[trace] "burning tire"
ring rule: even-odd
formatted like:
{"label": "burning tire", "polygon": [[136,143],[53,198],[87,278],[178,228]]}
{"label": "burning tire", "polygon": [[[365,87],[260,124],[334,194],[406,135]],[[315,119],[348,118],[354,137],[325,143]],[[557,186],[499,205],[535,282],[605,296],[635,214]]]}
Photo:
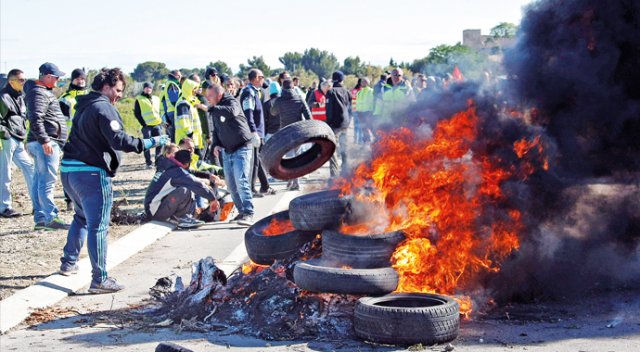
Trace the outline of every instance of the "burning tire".
{"label": "burning tire", "polygon": [[351,266],[355,268],[376,268],[387,267],[391,266],[390,259],[397,245],[405,239],[404,233],[398,231],[380,234],[358,235],[344,234],[336,231],[326,230],[322,234],[322,257],[325,261],[338,264]]}
{"label": "burning tire", "polygon": [[363,297],[356,304],[354,315],[354,328],[356,335],[365,340],[373,342],[395,344],[413,344],[422,343],[428,345],[447,342],[453,340],[457,337],[459,329],[459,305],[454,299],[445,296],[430,294],[417,294],[392,294],[380,297]]}
{"label": "burning tire", "polygon": [[271,265],[276,260],[287,259],[293,255],[306,243],[314,239],[316,234],[315,232],[301,231],[295,229],[281,234],[268,236],[264,234],[265,229],[271,224],[274,219],[278,221],[285,221],[289,220],[289,211],[283,211],[264,218],[260,220],[246,230],[244,239],[247,252],[250,259],[257,264],[266,265]]}
{"label": "burning tire", "polygon": [[398,282],[398,275],[392,267],[369,269],[352,269],[337,267],[333,267],[319,259],[312,259],[307,261],[297,263],[294,269],[293,277],[296,284],[301,289],[315,292],[328,293],[357,294],[365,294],[378,295],[391,292],[396,289]]}
{"label": "burning tire", "polygon": [[337,228],[345,217],[349,208],[349,202],[346,198],[340,197],[340,190],[331,190],[306,194],[295,198],[290,202],[289,207],[290,215],[293,226],[298,230],[311,231],[319,231]]}
{"label": "burning tire", "polygon": [[[328,125],[322,121],[310,120],[304,120],[292,124],[285,127],[277,132],[267,141],[262,150],[260,156],[264,166],[273,177],[278,179],[287,180],[297,178],[308,174],[318,169],[331,158],[336,148],[336,141],[334,133]],[[285,154],[307,143],[312,143],[311,148],[292,158],[285,158]]]}

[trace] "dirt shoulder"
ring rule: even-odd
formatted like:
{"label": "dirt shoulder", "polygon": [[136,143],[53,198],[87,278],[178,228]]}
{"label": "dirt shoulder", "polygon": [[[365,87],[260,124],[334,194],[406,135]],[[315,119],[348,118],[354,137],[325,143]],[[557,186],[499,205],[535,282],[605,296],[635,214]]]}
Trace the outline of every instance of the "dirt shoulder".
{"label": "dirt shoulder", "polygon": [[[24,178],[20,170],[14,167],[12,174],[12,184],[13,208],[27,215],[13,219],[0,218],[0,300],[9,296],[14,292],[30,285],[58,271],[63,248],[66,241],[67,231],[62,230],[52,231],[35,231],[32,213],[31,200],[26,189]],[[120,203],[120,209],[132,215],[143,211],[143,201],[146,188],[155,171],[146,169],[143,156],[136,154],[123,154],[123,164],[113,181],[114,195],[114,203]],[[73,217],[73,212],[67,211],[61,183],[58,179],[55,190],[55,201],[60,210],[60,217],[69,223]],[[138,225],[123,225],[111,224],[109,231],[109,242],[116,240],[135,229]],[[86,245],[81,254],[81,259],[87,255]]]}

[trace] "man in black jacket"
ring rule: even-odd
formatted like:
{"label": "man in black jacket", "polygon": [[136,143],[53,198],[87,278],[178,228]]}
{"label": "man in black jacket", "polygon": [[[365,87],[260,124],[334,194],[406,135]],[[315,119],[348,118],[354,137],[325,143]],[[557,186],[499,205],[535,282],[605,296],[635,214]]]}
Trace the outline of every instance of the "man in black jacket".
{"label": "man in black jacket", "polygon": [[212,140],[213,151],[217,156],[223,150],[223,167],[226,183],[234,203],[240,212],[234,220],[240,225],[251,226],[253,222],[254,207],[250,183],[253,149],[259,142],[256,134],[252,134],[239,102],[220,85],[211,83],[205,94],[209,102],[210,106],[209,112],[211,125],[210,130],[213,131]]}
{"label": "man in black jacket", "polygon": [[86,95],[78,97],[74,119],[74,125],[68,142],[65,146],[61,169],[61,175],[63,187],[74,203],[75,215],[68,234],[63,256],[61,260],[60,274],[69,275],[77,273],[78,269],[76,262],[86,237],[88,250],[92,266],[92,280],[89,293],[107,293],[120,291],[123,287],[107,275],[106,262],[108,230],[113,199],[112,180],[119,166],[122,152],[141,152],[157,145],[163,145],[169,142],[169,137],[165,135],[144,139],[131,137],[123,129],[123,120],[114,105],[120,98],[125,86],[124,73],[118,68],[109,69],[105,68],[95,76],[92,85],[93,91]]}
{"label": "man in black jacket", "polygon": [[191,228],[203,225],[203,221],[196,220],[193,216],[196,208],[196,203],[194,199],[194,194],[209,200],[209,210],[214,213],[219,206],[216,196],[216,189],[209,187],[210,183],[201,181],[189,172],[189,167],[192,160],[192,153],[187,150],[180,150],[173,156],[168,158],[167,168],[154,176],[147,190],[144,202],[145,212],[149,219],[164,221],[172,217],[178,220],[178,226],[182,228]]}
{"label": "man in black jacket", "polygon": [[[311,119],[311,114],[306,103],[300,95],[296,91],[291,79],[286,78],[283,81],[281,96],[275,99],[275,100],[272,104],[270,111],[272,115],[279,116],[281,129],[289,125],[299,121]],[[287,186],[287,190],[299,190],[300,188],[297,178],[288,181]],[[288,153],[286,157],[292,158],[300,154],[299,148]]]}
{"label": "man in black jacket", "polygon": [[0,90],[0,206],[0,217],[15,217],[23,215],[13,209],[10,189],[11,177],[11,165],[12,161],[21,169],[33,204],[34,196],[33,182],[34,172],[34,165],[33,161],[26,151],[23,142],[27,135],[26,122],[26,106],[24,100],[23,88],[25,81],[23,70],[14,69],[8,72],[8,85]]}
{"label": "man in black jacket", "polygon": [[34,181],[34,186],[36,190],[34,204],[35,204],[34,213],[35,229],[55,230],[60,229],[68,229],[69,225],[58,217],[59,210],[54,201],[54,190],[60,162],[61,149],[67,138],[67,130],[66,119],[61,111],[59,102],[52,90],[61,76],[66,75],[57,66],[51,63],[44,63],[39,68],[39,80],[25,83],[27,114],[30,123],[30,127],[27,139],[27,149],[34,159],[35,168]]}
{"label": "man in black jacket", "polygon": [[342,175],[345,175],[347,168],[347,143],[346,132],[350,122],[351,100],[351,95],[349,91],[343,87],[343,83],[345,76],[341,71],[337,71],[332,74],[333,88],[326,93],[326,107],[327,123],[332,129],[339,142],[339,144],[330,161],[330,175],[332,178],[338,176],[338,152],[342,158],[341,171]]}

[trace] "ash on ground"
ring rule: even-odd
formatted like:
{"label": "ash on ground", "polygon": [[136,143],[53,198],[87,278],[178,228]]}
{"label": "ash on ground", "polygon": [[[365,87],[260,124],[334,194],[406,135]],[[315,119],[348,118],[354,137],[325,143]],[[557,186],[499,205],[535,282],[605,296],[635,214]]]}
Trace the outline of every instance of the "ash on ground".
{"label": "ash on ground", "polygon": [[[362,296],[321,293],[313,293],[299,289],[292,280],[293,267],[299,256],[282,261],[276,261],[272,266],[253,266],[248,274],[238,270],[228,277],[218,268],[211,257],[204,258],[194,265],[190,285],[160,298],[161,306],[153,313],[155,320],[180,325],[180,329],[202,331],[229,329],[233,333],[239,333],[267,340],[291,340],[300,339],[333,340],[348,338],[354,338],[352,324],[353,311],[356,301]],[[303,247],[299,252],[306,257],[318,257],[320,253],[320,243],[318,238]]]}

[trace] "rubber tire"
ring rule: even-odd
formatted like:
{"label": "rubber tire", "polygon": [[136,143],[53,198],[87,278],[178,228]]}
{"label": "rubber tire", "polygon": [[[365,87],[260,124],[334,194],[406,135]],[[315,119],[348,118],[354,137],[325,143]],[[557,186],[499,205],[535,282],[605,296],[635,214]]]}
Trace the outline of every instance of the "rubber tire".
{"label": "rubber tire", "polygon": [[[458,336],[460,321],[458,303],[450,297],[432,294],[410,293],[389,294],[381,297],[363,297],[356,303],[353,324],[356,335],[366,341],[389,344],[403,344],[410,345],[420,343],[427,345],[439,344],[454,340]],[[413,303],[421,304],[421,301],[431,306],[409,306]],[[388,305],[393,302],[400,302],[400,305]]]}
{"label": "rubber tire", "polygon": [[345,234],[331,230],[326,230],[322,232],[322,256],[323,260],[340,265],[347,265],[356,268],[378,268],[391,266],[390,259],[398,244],[405,239],[405,235],[400,231],[379,234],[363,235],[357,235]]}
{"label": "rubber tire", "polygon": [[[303,120],[289,125],[276,132],[264,145],[260,153],[260,157],[263,165],[272,177],[283,180],[288,180],[297,178],[308,174],[322,167],[331,157],[336,149],[336,139],[332,130],[325,122],[316,120]],[[313,143],[312,147],[303,153],[293,158],[282,159],[288,152],[306,143]]]}
{"label": "rubber tire", "polygon": [[274,217],[279,220],[284,220],[289,219],[289,211],[283,211],[264,218],[260,220],[247,229],[244,237],[245,245],[249,258],[255,263],[263,265],[271,265],[276,260],[281,260],[289,258],[295,254],[304,244],[314,239],[318,232],[309,232],[296,230],[279,235],[269,236],[265,236],[262,232],[272,220]]}
{"label": "rubber tire", "polygon": [[349,200],[340,196],[340,190],[330,190],[328,191],[314,192],[297,197],[290,201],[289,208],[291,220],[294,227],[299,230],[308,231],[322,231],[326,229],[334,229],[339,227],[343,219],[345,219],[349,209]]}
{"label": "rubber tire", "polygon": [[357,294],[365,294],[378,295],[388,293],[394,291],[398,284],[398,276],[395,270],[391,267],[370,269],[347,269],[329,266],[319,258],[296,263],[293,274],[294,281],[299,288],[310,291],[324,293]]}

